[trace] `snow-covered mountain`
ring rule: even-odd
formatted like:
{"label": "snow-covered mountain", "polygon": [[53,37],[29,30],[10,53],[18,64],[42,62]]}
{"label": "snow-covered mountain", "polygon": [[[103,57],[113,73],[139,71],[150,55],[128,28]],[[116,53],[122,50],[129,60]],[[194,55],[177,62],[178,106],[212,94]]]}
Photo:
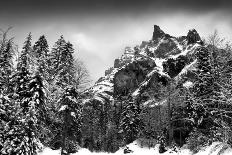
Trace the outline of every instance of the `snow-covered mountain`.
{"label": "snow-covered mountain", "polygon": [[[153,35],[151,40],[147,41],[143,41],[140,46],[137,46],[133,48],[129,47],[125,48],[124,54],[119,58],[115,59],[114,66],[105,71],[105,76],[100,78],[94,85],[85,92],[86,94],[90,94],[91,97],[84,101],[93,100],[103,104],[110,101],[113,101],[115,96],[120,95],[127,95],[130,93],[134,97],[141,96],[147,89],[153,87],[154,89],[156,84],[161,83],[165,86],[167,86],[170,80],[171,80],[177,83],[181,83],[184,87],[188,88],[193,84],[192,79],[194,79],[194,75],[190,73],[195,67],[197,63],[194,55],[202,46],[203,48],[203,43],[199,35],[195,29],[189,30],[186,36],[175,37],[165,33],[161,30],[159,26],[154,25],[154,30]],[[149,103],[149,96],[143,103]]]}

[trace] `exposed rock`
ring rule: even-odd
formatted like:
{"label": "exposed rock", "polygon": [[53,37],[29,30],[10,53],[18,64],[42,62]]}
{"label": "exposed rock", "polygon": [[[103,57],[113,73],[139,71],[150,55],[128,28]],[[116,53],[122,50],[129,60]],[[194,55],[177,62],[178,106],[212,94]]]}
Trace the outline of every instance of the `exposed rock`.
{"label": "exposed rock", "polygon": [[159,26],[155,25],[154,24],[154,28],[152,40],[158,40],[156,39],[160,38],[166,34],[161,30]]}
{"label": "exposed rock", "polygon": [[190,29],[187,35],[187,38],[188,44],[198,43],[196,42],[201,43],[202,43],[202,41],[199,34],[198,33],[195,29],[192,29],[191,31]]}
{"label": "exposed rock", "polygon": [[115,59],[114,62],[114,68],[119,68],[120,66],[120,60],[119,59]]}
{"label": "exposed rock", "polygon": [[173,50],[177,48],[176,44],[169,38],[171,37],[166,37],[162,40],[164,41],[158,45],[160,46],[158,46],[156,51],[154,52],[155,56],[155,57],[159,58],[163,58],[167,55],[166,54]]}
{"label": "exposed rock", "polygon": [[171,58],[166,61],[163,65],[164,67],[164,71],[168,73],[169,76],[173,78],[174,77],[178,75],[182,70],[189,62],[188,58],[185,56],[180,56],[176,59],[173,59]]}
{"label": "exposed rock", "polygon": [[108,68],[110,69],[105,70],[105,76],[109,75],[112,71],[113,69],[113,67]]}
{"label": "exposed rock", "polygon": [[115,94],[121,94],[125,95],[129,92],[133,90],[138,87],[139,84],[143,81],[150,70],[156,66],[156,64],[150,60],[142,60],[144,61],[140,61],[132,63],[128,65],[124,68],[117,72],[114,77],[114,90]]}

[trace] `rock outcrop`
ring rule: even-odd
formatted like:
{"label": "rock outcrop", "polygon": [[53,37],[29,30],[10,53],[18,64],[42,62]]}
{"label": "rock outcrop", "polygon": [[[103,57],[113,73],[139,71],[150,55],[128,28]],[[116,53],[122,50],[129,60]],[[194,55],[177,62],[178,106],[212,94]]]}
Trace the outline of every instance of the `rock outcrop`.
{"label": "rock outcrop", "polygon": [[154,29],[153,33],[152,40],[158,40],[156,39],[160,38],[166,34],[161,30],[159,26],[155,25],[154,24]]}
{"label": "rock outcrop", "polygon": [[187,35],[187,39],[189,45],[190,44],[198,43],[202,44],[202,41],[199,34],[198,33],[195,29],[192,29],[191,31],[190,29]]}
{"label": "rock outcrop", "polygon": [[152,61],[148,59],[146,60],[142,60],[133,62],[121,69],[115,74],[114,79],[114,93],[117,94],[121,94],[126,95],[130,92],[133,92],[146,77],[147,74],[156,66],[155,62]]}
{"label": "rock outcrop", "polygon": [[[195,78],[191,72],[193,70],[197,63],[194,56],[197,51],[202,47],[202,43],[201,39],[199,35],[195,29],[189,31],[187,36],[174,37],[167,34],[156,25],[154,25],[154,30],[152,40],[148,41],[143,41],[140,46],[137,46],[133,48],[126,47],[123,55],[114,61],[114,67],[112,67],[105,72],[105,76],[101,78],[96,82],[94,86],[87,90],[88,93],[92,94],[91,100],[99,100],[95,103],[100,103],[105,104],[106,102],[110,102],[114,100],[114,97],[120,95],[125,96],[131,93],[134,98],[144,96],[144,94],[149,94],[147,90],[152,90],[151,92],[155,91],[159,92],[159,86],[160,84],[166,87],[171,79],[183,86],[185,82],[190,83]],[[148,102],[152,98],[146,97],[142,99],[141,104]],[[159,101],[158,97],[156,101]]]}

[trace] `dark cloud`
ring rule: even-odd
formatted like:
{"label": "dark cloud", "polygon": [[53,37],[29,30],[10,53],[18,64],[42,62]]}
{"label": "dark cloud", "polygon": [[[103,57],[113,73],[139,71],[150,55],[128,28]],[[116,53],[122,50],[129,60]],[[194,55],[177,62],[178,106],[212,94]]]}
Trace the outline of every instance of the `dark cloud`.
{"label": "dark cloud", "polygon": [[232,11],[232,1],[228,0],[139,0],[2,0],[0,3],[0,28],[6,29],[9,25],[14,27],[11,33],[15,38],[15,42],[21,47],[28,33],[32,32],[34,42],[40,35],[45,34],[47,37],[51,48],[56,39],[62,34],[74,44],[78,57],[82,58],[87,65],[94,80],[97,80],[113,62],[115,58],[119,57],[122,53],[125,46],[134,46],[141,43],[142,40],[148,40],[152,37],[153,24],[159,25],[164,31],[173,35],[186,35],[189,28],[196,28],[202,36],[206,36],[216,28],[224,35],[229,35],[232,31],[231,27],[232,25],[231,15]]}
{"label": "dark cloud", "polygon": [[0,12],[10,14],[14,13],[31,14],[42,14],[40,15],[48,14],[52,14],[75,13],[84,13],[88,14],[95,13],[118,13],[123,12],[134,13],[138,12],[141,13],[149,11],[168,11],[166,12],[173,11],[179,11],[183,10],[193,12],[198,12],[198,11],[202,12],[220,10],[230,11],[232,8],[232,1],[224,0],[164,0],[36,0],[38,1],[30,0],[20,0],[14,1],[12,0],[2,1],[0,7]]}

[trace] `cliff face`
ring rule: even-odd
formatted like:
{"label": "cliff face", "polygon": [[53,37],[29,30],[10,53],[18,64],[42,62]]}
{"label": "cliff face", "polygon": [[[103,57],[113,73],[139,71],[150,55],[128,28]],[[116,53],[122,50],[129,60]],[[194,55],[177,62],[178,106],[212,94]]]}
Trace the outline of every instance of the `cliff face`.
{"label": "cliff face", "polygon": [[[150,89],[159,89],[158,84],[162,84],[165,88],[169,83],[170,80],[177,82],[182,82],[182,86],[186,87],[186,82],[190,84],[195,77],[190,73],[196,67],[197,61],[194,55],[199,48],[203,47],[203,44],[199,35],[195,29],[189,31],[187,36],[175,37],[169,35],[165,33],[161,30],[159,26],[155,25],[152,40],[147,41],[143,41],[141,45],[136,47],[132,48],[127,47],[123,55],[119,58],[115,59],[114,63],[114,67],[112,67],[105,72],[105,76],[99,79],[87,92],[92,94],[91,100],[96,100],[100,103],[103,103],[113,101],[115,96],[122,95],[124,96],[130,94],[134,97],[141,96],[145,93]],[[148,97],[142,101],[147,102],[152,99]]]}

